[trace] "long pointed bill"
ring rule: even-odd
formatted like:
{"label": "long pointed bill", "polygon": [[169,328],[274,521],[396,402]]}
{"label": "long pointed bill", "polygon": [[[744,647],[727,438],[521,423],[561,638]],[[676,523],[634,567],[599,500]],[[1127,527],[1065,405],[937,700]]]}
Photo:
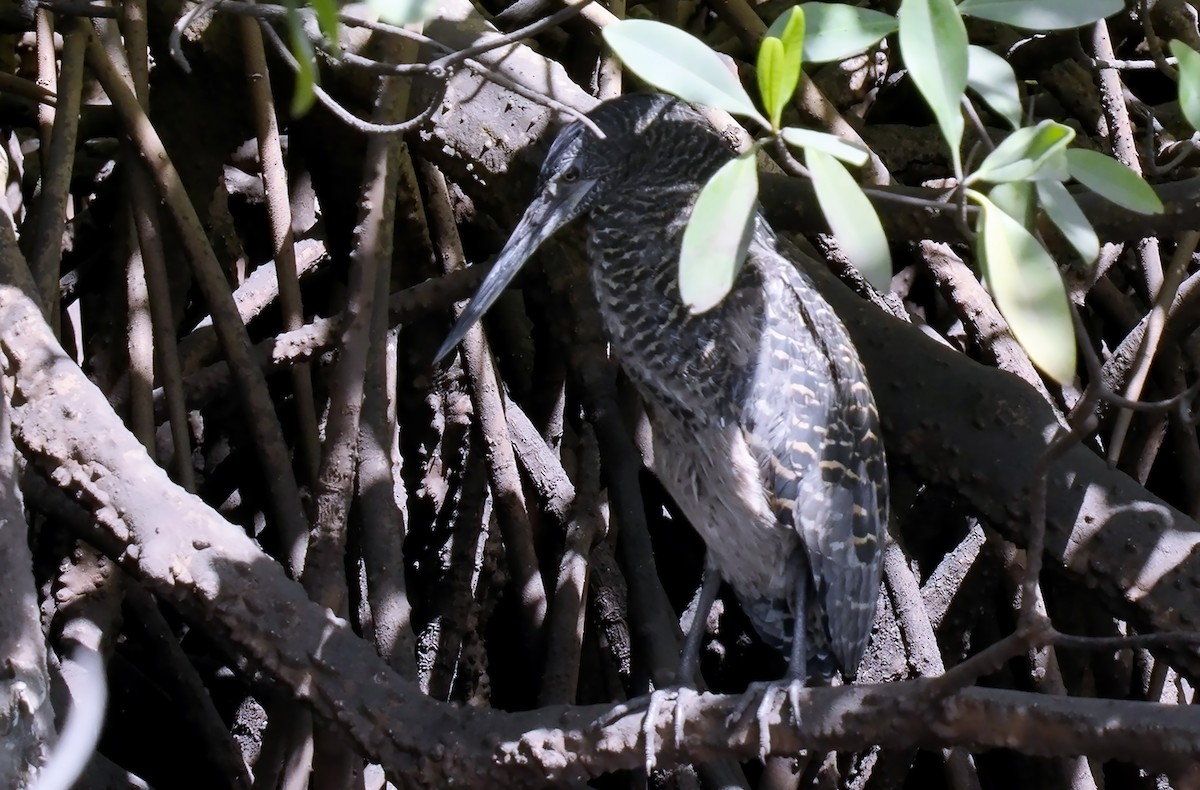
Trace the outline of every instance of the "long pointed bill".
{"label": "long pointed bill", "polygon": [[571,183],[551,182],[528,208],[498,257],[493,267],[437,352],[434,362],[438,362],[460,343],[472,326],[477,322],[511,282],[522,266],[553,233],[577,216],[577,207],[596,181],[588,180]]}

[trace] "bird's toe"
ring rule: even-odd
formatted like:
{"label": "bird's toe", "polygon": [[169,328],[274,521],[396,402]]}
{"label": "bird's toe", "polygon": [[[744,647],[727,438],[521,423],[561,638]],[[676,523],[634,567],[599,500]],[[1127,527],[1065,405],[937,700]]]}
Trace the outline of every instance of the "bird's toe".
{"label": "bird's toe", "polygon": [[646,772],[650,774],[657,762],[657,720],[668,704],[672,704],[672,722],[676,746],[681,739],[683,725],[679,702],[682,693],[692,690],[678,687],[670,687],[662,689],[655,689],[649,696],[642,722],[642,731]]}
{"label": "bird's toe", "polygon": [[[793,720],[797,726],[800,722],[801,694],[806,685],[798,679],[785,682],[768,682],[751,684],[743,695],[736,709],[727,719],[727,725],[741,738],[745,737],[751,723],[758,727],[759,757],[764,760],[771,752],[770,725],[783,722],[782,705],[786,703],[791,708]],[[779,718],[773,722],[773,712],[777,709],[781,710]]]}
{"label": "bird's toe", "polygon": [[767,682],[751,683],[740,699],[737,707],[727,720],[727,724],[737,736],[739,741],[747,736],[750,726],[754,723],[758,728],[759,750],[760,760],[770,753],[770,732],[767,714],[774,707],[775,697],[778,692],[778,684]]}

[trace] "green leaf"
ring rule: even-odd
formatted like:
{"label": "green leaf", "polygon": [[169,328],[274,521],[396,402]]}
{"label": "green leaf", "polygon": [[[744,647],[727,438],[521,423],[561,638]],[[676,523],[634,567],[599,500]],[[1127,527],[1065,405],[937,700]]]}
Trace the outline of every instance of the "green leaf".
{"label": "green leaf", "polygon": [[1089,24],[1119,12],[1123,9],[1123,0],[964,0],[958,5],[961,14],[1030,30],[1042,31],[1074,28]]}
{"label": "green leaf", "polygon": [[654,21],[633,19],[615,22],[605,27],[602,34],[607,44],[626,66],[644,81],[663,91],[671,93],[688,102],[718,107],[731,113],[752,118],[765,128],[770,128],[769,122],[760,114],[734,74],[730,72],[717,54],[700,40],[677,28]]}
{"label": "green leaf", "polygon": [[1200,54],[1180,40],[1172,40],[1169,44],[1171,53],[1177,58],[1179,72],[1178,87],[1179,103],[1184,116],[1193,129],[1200,130]]}
{"label": "green leaf", "polygon": [[873,286],[884,292],[889,291],[892,269],[889,246],[876,212],[859,185],[838,160],[816,148],[807,148],[805,152],[806,162],[812,177],[815,193],[824,215],[839,244],[850,260]]}
{"label": "green leaf", "polygon": [[1031,234],[1017,222],[981,195],[975,195],[982,208],[979,223],[978,253],[985,278],[999,309],[1007,321],[1014,336],[1029,355],[1033,363],[1051,378],[1063,384],[1071,382],[1076,371],[1076,348],[1072,320],[1066,291],[1054,261]]}
{"label": "green leaf", "polygon": [[797,52],[801,51],[804,42],[806,21],[804,9],[800,6],[793,6],[778,16],[768,29],[766,35],[772,37],[780,39],[789,50],[795,48]]}
{"label": "green leaf", "polygon": [[781,130],[781,136],[790,145],[806,149],[815,149],[857,166],[863,165],[869,159],[869,152],[859,145],[845,141],[834,135],[797,127],[787,127]]}
{"label": "green leaf", "polygon": [[309,0],[309,3],[314,10],[319,28],[332,47],[336,49],[338,43],[339,23],[338,15],[339,11],[336,0]]}
{"label": "green leaf", "polygon": [[761,96],[771,122],[772,129],[778,129],[783,109],[791,98],[800,79],[805,25],[803,12],[796,6],[778,17],[760,46],[757,65],[757,76]]}
{"label": "green leaf", "polygon": [[396,25],[403,25],[426,21],[434,16],[437,9],[436,0],[369,0],[368,5],[370,9],[377,13],[383,21]]}
{"label": "green leaf", "polygon": [[839,3],[807,2],[801,5],[805,15],[807,29],[805,39],[806,56],[810,62],[829,62],[843,60],[863,52],[898,29],[897,19],[892,15]]}
{"label": "green leaf", "polygon": [[998,208],[1006,213],[1021,225],[1027,228],[1031,227],[1036,207],[1034,196],[1033,183],[1024,181],[1014,181],[997,184],[988,191],[987,196]]}
{"label": "green leaf", "polygon": [[783,110],[797,83],[799,78],[788,87],[786,75],[787,67],[783,42],[777,38],[767,37],[761,43],[758,55],[757,68],[757,80],[764,107],[767,111],[772,129],[778,129]]}
{"label": "green leaf", "polygon": [[981,181],[994,183],[1043,178],[1062,180],[1066,175],[1062,154],[1075,135],[1073,128],[1046,119],[1034,127],[1025,127],[1017,130],[997,146],[965,181],[967,185]]}
{"label": "green leaf", "polygon": [[297,62],[297,70],[290,112],[295,117],[303,116],[311,107],[315,99],[314,87],[317,81],[315,54],[311,41],[305,32],[301,16],[295,8],[289,7],[286,16],[290,50]]}
{"label": "green leaf", "polygon": [[754,210],[758,189],[758,176],[756,166],[756,150],[752,149],[723,165],[706,184],[698,197],[683,236],[679,268],[680,297],[693,314],[707,311],[719,304],[731,288],[746,254],[753,225]]}
{"label": "green leaf", "polygon": [[1022,110],[1018,85],[1013,70],[1007,60],[985,48],[971,44],[968,48],[968,87],[978,95],[995,112],[1002,117],[1015,129],[1021,126]]}
{"label": "green leaf", "polygon": [[1133,171],[1115,159],[1098,152],[1081,149],[1069,149],[1066,154],[1070,176],[1104,198],[1131,211],[1144,214],[1158,214],[1163,212],[1162,202],[1149,184]]}
{"label": "green leaf", "polygon": [[964,127],[960,101],[967,83],[968,43],[964,24],[952,0],[902,0],[899,12],[899,41],[903,58],[911,77],[933,112],[951,153],[956,176],[962,176],[961,154],[960,150]]}
{"label": "green leaf", "polygon": [[1090,263],[1095,261],[1100,251],[1100,242],[1095,231],[1068,190],[1059,181],[1039,181],[1036,186],[1041,203],[1047,215],[1084,261]]}

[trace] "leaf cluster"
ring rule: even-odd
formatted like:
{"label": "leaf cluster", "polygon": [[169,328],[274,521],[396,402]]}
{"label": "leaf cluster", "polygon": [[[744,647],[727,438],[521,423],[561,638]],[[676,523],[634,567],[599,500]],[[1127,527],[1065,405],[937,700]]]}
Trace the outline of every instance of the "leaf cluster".
{"label": "leaf cluster", "polygon": [[[844,253],[876,288],[887,290],[892,271],[888,242],[871,202],[842,162],[861,167],[868,152],[822,132],[782,126],[783,113],[801,80],[804,53],[813,61],[833,61],[860,54],[894,34],[909,77],[931,109],[951,158],[956,184],[944,207],[965,214],[968,202],[978,206],[975,247],[983,278],[1017,338],[1040,369],[1058,382],[1069,383],[1076,373],[1076,348],[1070,309],[1057,266],[1035,231],[1037,215],[1043,212],[1086,263],[1097,259],[1100,241],[1064,183],[1072,181],[1133,212],[1158,213],[1162,204],[1142,178],[1114,159],[1092,151],[1069,148],[1075,130],[1051,119],[1025,126],[1018,83],[1010,65],[993,51],[968,43],[965,15],[1030,29],[1064,29],[1092,23],[1122,9],[1119,0],[1048,4],[1024,0],[903,0],[896,16],[848,5],[812,2],[793,7],[776,19],[759,46],[756,85],[764,114],[712,50],[688,33],[656,22],[630,19],[605,28],[605,40],[628,67],[646,82],[691,102],[711,105],[752,120],[767,134],[717,173],[701,192],[681,251],[680,288],[690,308],[697,312],[713,308],[729,290],[746,251],[741,242],[753,217],[758,178],[752,163],[759,148],[777,139],[802,151],[822,211]],[[976,166],[967,168],[962,151],[969,90],[1015,130]],[[1179,89],[1183,105],[1200,116],[1200,92],[1185,74]],[[1181,64],[1200,70],[1200,57],[1178,41],[1171,44]],[[724,218],[724,233],[712,226]]]}

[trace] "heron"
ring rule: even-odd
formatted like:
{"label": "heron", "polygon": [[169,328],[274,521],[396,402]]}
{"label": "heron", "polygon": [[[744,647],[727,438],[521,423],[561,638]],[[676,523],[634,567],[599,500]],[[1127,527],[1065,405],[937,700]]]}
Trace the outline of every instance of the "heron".
{"label": "heron", "polygon": [[539,174],[537,192],[483,283],[437,354],[439,360],[459,343],[539,247],[559,229],[578,218],[586,225],[590,278],[610,348],[642,396],[652,426],[655,474],[706,544],[705,579],[682,659],[679,679],[690,684],[698,661],[699,637],[721,580],[730,586],[762,640],[789,655],[787,679],[804,684],[812,671],[853,680],[870,636],[879,589],[888,509],[888,478],[877,410],[860,358],[844,326],[804,268],[815,263],[775,232],[757,210],[746,228],[730,227],[729,233],[746,233],[746,255],[728,295],[714,308],[695,315],[681,299],[678,278],[681,239],[697,196],[708,179],[733,153],[692,106],[662,94],[631,94],[601,103],[587,115],[604,137],[577,121],[566,126],[554,140]]}

